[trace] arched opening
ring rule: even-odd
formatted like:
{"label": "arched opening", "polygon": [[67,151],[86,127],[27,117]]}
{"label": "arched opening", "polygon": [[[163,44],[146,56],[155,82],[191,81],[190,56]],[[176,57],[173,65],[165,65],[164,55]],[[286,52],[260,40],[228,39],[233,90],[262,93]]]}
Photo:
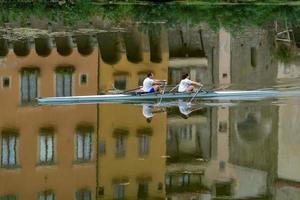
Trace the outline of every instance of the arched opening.
{"label": "arched opening", "polygon": [[98,33],[97,36],[99,46],[101,53],[101,57],[103,61],[110,64],[114,64],[118,62],[120,60],[121,56],[121,48],[120,33],[118,32],[101,32],[103,33]]}
{"label": "arched opening", "polygon": [[151,62],[160,63],[162,60],[162,51],[161,34],[161,29],[159,25],[151,25],[149,30],[148,32],[149,36],[150,50],[150,58]]}
{"label": "arched opening", "polygon": [[131,31],[123,33],[124,40],[126,49],[126,52],[127,58],[130,62],[135,63],[141,62],[143,60],[142,47],[142,40],[141,33],[139,33],[136,29],[132,29]]}
{"label": "arched opening", "polygon": [[93,51],[93,46],[92,37],[89,35],[77,35],[76,37],[75,35],[77,47],[79,53],[83,55],[88,55],[92,53]]}
{"label": "arched opening", "polygon": [[185,57],[185,50],[182,48],[185,44],[182,37],[183,36],[182,31],[176,30],[169,30],[168,35],[169,53],[170,58],[179,57]]}
{"label": "arched opening", "polygon": [[30,47],[29,40],[27,39],[19,39],[21,40],[17,40],[13,42],[13,49],[16,55],[19,56],[27,56],[30,52]]}
{"label": "arched opening", "polygon": [[70,36],[58,36],[56,37],[55,38],[56,45],[57,51],[58,53],[63,56],[67,56],[71,54],[73,50],[72,39]]}
{"label": "arched opening", "polygon": [[0,38],[0,57],[4,57],[8,54],[9,50],[8,47],[8,43],[6,39],[2,38]]}
{"label": "arched opening", "polygon": [[49,55],[50,55],[52,48],[51,42],[49,36],[44,35],[44,36],[36,38],[35,39],[35,48],[38,55],[45,57]]}

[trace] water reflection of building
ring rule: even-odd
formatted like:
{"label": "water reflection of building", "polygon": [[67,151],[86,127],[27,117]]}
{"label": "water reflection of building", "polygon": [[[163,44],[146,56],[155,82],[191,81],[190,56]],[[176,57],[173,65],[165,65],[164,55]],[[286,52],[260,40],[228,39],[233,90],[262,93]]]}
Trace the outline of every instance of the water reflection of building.
{"label": "water reflection of building", "polygon": [[109,32],[106,32],[98,34],[99,41],[103,41],[103,44],[100,42],[101,59],[100,68],[100,91],[105,92],[113,88],[123,90],[137,88],[137,86],[141,85],[148,72],[153,72],[156,79],[166,79],[168,68],[167,70],[168,55],[167,36],[163,26],[154,26],[153,31],[149,31],[148,34],[143,33],[137,30],[138,27],[131,27],[129,32],[124,33],[118,32],[113,33]]}
{"label": "water reflection of building", "polygon": [[2,59],[0,72],[2,77],[1,100],[1,114],[0,121],[1,147],[0,194],[1,198],[35,199],[38,197],[42,199],[70,199],[77,195],[78,199],[83,195],[92,196],[95,192],[96,182],[94,178],[96,174],[95,142],[96,138],[95,126],[97,119],[97,113],[94,105],[80,106],[69,106],[45,107],[31,106],[37,96],[49,96],[82,95],[95,94],[97,90],[97,68],[85,66],[97,66],[97,54],[96,50],[86,57],[81,56],[75,48],[71,56],[64,57],[54,50],[46,57],[40,57],[34,49],[30,49],[27,56],[20,56],[11,51]]}
{"label": "water reflection of building", "polygon": [[299,118],[299,108],[298,104],[293,104],[299,100],[290,99],[286,104],[279,107],[278,128],[278,144],[276,164],[275,172],[276,178],[273,186],[274,186],[275,199],[288,199],[286,198],[295,199],[299,199],[300,195],[300,191],[299,189],[300,183],[300,179],[298,171],[299,161],[299,155],[298,157],[300,139],[299,136],[299,124],[297,123]]}
{"label": "water reflection of building", "polygon": [[267,28],[266,29],[262,28],[251,29],[249,28],[231,37],[231,51],[230,49],[231,57],[231,79],[232,83],[237,84],[243,84],[243,87],[253,87],[255,88],[268,86],[275,82],[277,75],[277,63],[276,59],[274,55],[274,37],[272,32]]}
{"label": "water reflection of building", "polygon": [[175,85],[179,83],[181,79],[181,75],[184,73],[189,73],[192,80],[200,81],[209,85],[212,81],[212,72],[211,65],[209,65],[210,59],[210,53],[213,48],[213,40],[215,35],[208,27],[203,24],[198,26],[192,26],[188,23],[174,29],[168,30],[169,57],[169,83]]}
{"label": "water reflection of building", "polygon": [[166,117],[165,113],[156,114],[150,124],[142,117],[141,108],[135,106],[121,105],[115,105],[111,106],[101,106],[99,112],[100,125],[99,136],[99,149],[100,153],[99,166],[99,185],[103,190],[103,199],[164,199],[165,193],[164,183],[165,167],[165,161],[166,121]]}
{"label": "water reflection of building", "polygon": [[[137,41],[129,34],[122,37],[130,37],[125,51],[121,52],[122,60],[112,65],[103,58],[103,52],[101,59],[98,48],[88,45],[82,45],[81,40],[89,42],[92,38],[89,34],[83,38],[75,36],[76,40],[76,46],[72,41],[70,36],[63,36],[55,37],[54,44],[50,38],[44,38],[35,42],[33,48],[27,39],[9,44],[7,40],[1,39],[1,55],[0,62],[1,86],[0,93],[2,97],[0,101],[1,105],[0,129],[1,139],[0,198],[41,199],[74,199],[92,199],[96,196],[101,196],[101,187],[98,187],[98,172],[102,170],[96,167],[100,162],[96,162],[98,153],[96,148],[98,135],[98,124],[106,123],[104,118],[99,119],[105,112],[98,113],[96,105],[41,107],[35,105],[35,98],[39,96],[54,96],[91,95],[111,88],[111,84],[123,86],[123,82],[114,77],[124,73],[129,74],[126,88],[116,88],[123,89],[135,87],[148,71],[154,72],[157,77],[165,79],[167,74],[166,53],[157,53],[155,58],[152,53],[155,49],[150,41],[154,42],[161,37],[160,35],[150,36]],[[130,121],[127,125],[133,131],[129,136],[129,143],[139,141],[135,148],[128,148],[128,155],[137,155],[136,160],[140,163],[139,171],[132,170],[135,174],[119,173],[120,176],[113,176],[109,177],[109,184],[120,182],[119,177],[124,177],[134,178],[131,185],[124,191],[126,196],[156,196],[160,198],[164,195],[164,168],[164,158],[159,157],[164,155],[164,127],[149,126],[143,119],[139,109],[136,109],[137,117],[143,121],[135,126],[136,119]],[[118,127],[113,137],[106,140],[116,139],[117,152],[120,157],[125,156],[122,146],[123,138],[119,137]],[[133,113],[132,109],[126,109],[116,111],[125,118]],[[159,165],[159,172],[143,170],[155,163]],[[124,160],[125,170],[131,168],[131,159]],[[161,115],[154,118],[152,124],[159,118],[160,124],[164,125],[164,117]],[[135,45],[141,46],[147,49],[141,49],[137,52],[131,52]],[[150,148],[150,146],[162,142],[161,149]],[[112,188],[104,186],[105,194],[115,194],[107,192]],[[136,53],[141,56],[141,60],[135,60]],[[30,180],[30,184],[24,184],[22,180]],[[100,45],[100,51],[108,47]],[[156,48],[164,52],[161,45]],[[117,192],[120,192],[122,186],[117,187]],[[105,159],[107,155],[102,155],[101,159]],[[105,72],[107,77],[102,77]],[[133,68],[131,63],[135,63]],[[101,39],[106,40],[98,35]]]}
{"label": "water reflection of building", "polygon": [[208,189],[203,185],[203,177],[205,173],[200,164],[210,159],[211,155],[211,131],[209,114],[204,110],[195,115],[193,115],[187,119],[184,119],[177,115],[173,116],[173,115],[168,116],[167,147],[167,152],[168,158],[167,163],[166,178],[165,182],[167,195],[168,199],[182,199],[199,198],[205,196]]}

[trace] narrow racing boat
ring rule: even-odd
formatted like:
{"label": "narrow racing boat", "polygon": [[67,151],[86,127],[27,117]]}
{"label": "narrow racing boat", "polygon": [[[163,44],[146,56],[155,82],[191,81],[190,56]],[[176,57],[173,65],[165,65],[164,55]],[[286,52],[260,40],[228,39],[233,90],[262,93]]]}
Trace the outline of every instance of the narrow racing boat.
{"label": "narrow racing boat", "polygon": [[226,98],[230,100],[230,98],[234,99],[243,98],[261,98],[259,99],[275,97],[280,95],[280,91],[272,90],[254,90],[250,91],[236,90],[229,90],[227,91],[202,91],[195,93],[180,93],[176,92],[174,93],[170,92],[166,93],[142,93],[120,94],[99,95],[83,96],[54,97],[37,98],[38,104],[43,105],[53,105],[66,104],[89,103],[120,103],[139,102],[163,100],[186,99],[192,99],[190,98],[201,99],[209,99]]}

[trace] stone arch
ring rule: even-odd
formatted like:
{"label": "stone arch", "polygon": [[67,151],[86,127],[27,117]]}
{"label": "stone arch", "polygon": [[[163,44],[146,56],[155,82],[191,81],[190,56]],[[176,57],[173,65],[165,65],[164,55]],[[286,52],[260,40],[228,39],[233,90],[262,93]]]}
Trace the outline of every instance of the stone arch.
{"label": "stone arch", "polygon": [[30,51],[30,43],[28,39],[29,38],[24,38],[26,39],[20,39],[13,42],[13,47],[14,53],[18,56],[23,56],[21,57],[29,55]]}
{"label": "stone arch", "polygon": [[168,31],[168,38],[169,50],[169,54],[170,58],[175,57],[185,57],[185,52],[183,48],[182,47],[184,46],[184,42],[183,40],[181,31],[176,29],[173,29]]}
{"label": "stone arch", "polygon": [[99,46],[101,53],[101,57],[103,61],[110,64],[114,64],[118,62],[121,58],[122,47],[120,37],[120,33],[118,32],[101,32],[103,33],[98,33],[97,36]]}
{"label": "stone arch", "polygon": [[60,55],[65,56],[67,56],[71,54],[73,50],[73,46],[72,37],[70,36],[56,36],[55,39],[57,51]]}
{"label": "stone arch", "polygon": [[162,60],[162,50],[161,33],[161,27],[158,25],[150,25],[150,28],[148,32],[149,37],[150,51],[150,61],[156,63],[160,63]]}
{"label": "stone arch", "polygon": [[8,46],[8,41],[6,39],[2,38],[0,38],[0,57],[5,57],[7,55],[9,51]]}
{"label": "stone arch", "polygon": [[88,55],[92,53],[94,49],[93,46],[92,36],[90,35],[82,35],[84,34],[75,36],[78,52],[83,55]]}
{"label": "stone arch", "polygon": [[260,113],[256,113],[248,112],[243,119],[235,124],[235,128],[240,142],[247,143],[247,144],[254,143],[259,143],[264,141],[267,136],[271,133],[272,129],[272,119],[270,118],[261,118]]}
{"label": "stone arch", "polygon": [[49,55],[50,55],[50,54],[52,50],[51,40],[49,36],[44,35],[44,36],[36,38],[35,39],[35,48],[38,55],[45,57]]}
{"label": "stone arch", "polygon": [[142,38],[141,33],[135,28],[133,28],[127,32],[123,33],[123,36],[125,44],[127,58],[130,62],[135,63],[141,62],[143,59],[143,53],[142,42]]}

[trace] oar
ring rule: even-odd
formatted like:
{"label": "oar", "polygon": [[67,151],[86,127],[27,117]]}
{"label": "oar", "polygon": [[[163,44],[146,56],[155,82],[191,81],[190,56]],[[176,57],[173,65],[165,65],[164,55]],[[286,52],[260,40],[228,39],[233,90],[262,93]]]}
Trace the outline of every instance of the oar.
{"label": "oar", "polygon": [[137,90],[141,89],[142,86],[138,86],[140,87],[129,90],[123,92],[123,93],[127,93]]}
{"label": "oar", "polygon": [[201,86],[193,96],[189,102],[187,103],[191,104],[193,100],[200,91],[201,91],[202,87]]}
{"label": "oar", "polygon": [[176,89],[179,85],[178,83],[176,86],[172,88],[169,92],[171,92]]}
{"label": "oar", "polygon": [[166,86],[166,82],[164,82],[164,86],[162,91],[160,100],[158,104],[160,104],[162,100],[165,90]]}

